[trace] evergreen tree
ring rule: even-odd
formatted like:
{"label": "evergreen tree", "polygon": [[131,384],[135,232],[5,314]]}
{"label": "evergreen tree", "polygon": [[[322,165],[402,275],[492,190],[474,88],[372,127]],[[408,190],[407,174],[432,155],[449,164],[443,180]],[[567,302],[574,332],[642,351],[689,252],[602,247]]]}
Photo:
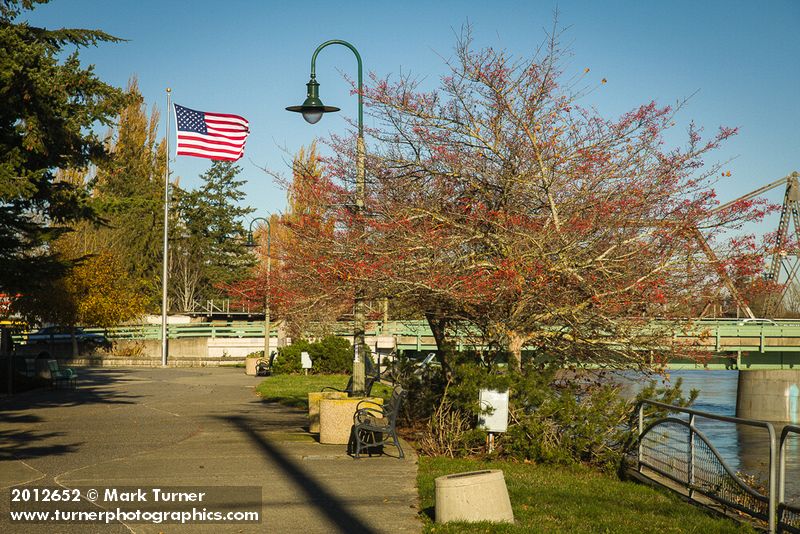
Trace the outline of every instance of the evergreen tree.
{"label": "evergreen tree", "polygon": [[106,154],[102,141],[91,130],[98,124],[109,125],[124,101],[123,92],[97,79],[92,67],[81,66],[77,50],[64,58],[64,53],[73,47],[79,48],[117,39],[101,31],[69,29],[47,30],[16,21],[21,13],[45,1],[27,0],[1,0],[0,5],[0,144],[0,293],[22,293],[31,297],[44,286],[65,273],[69,266],[49,245],[53,239],[64,232],[71,221],[93,218],[86,189],[70,182],[54,179],[58,168],[84,168],[103,159]]}
{"label": "evergreen tree", "polygon": [[201,175],[202,185],[196,190],[178,192],[177,209],[179,219],[171,253],[171,292],[179,308],[188,309],[196,301],[225,297],[224,291],[219,287],[229,285],[246,275],[253,262],[242,238],[246,232],[242,222],[243,218],[255,210],[237,204],[245,198],[241,188],[245,181],[236,179],[242,168],[230,162],[215,161],[207,172]]}

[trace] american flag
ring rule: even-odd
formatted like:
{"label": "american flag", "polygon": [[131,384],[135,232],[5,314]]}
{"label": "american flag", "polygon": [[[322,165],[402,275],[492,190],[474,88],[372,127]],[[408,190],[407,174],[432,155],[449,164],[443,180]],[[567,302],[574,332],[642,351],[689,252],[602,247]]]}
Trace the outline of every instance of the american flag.
{"label": "american flag", "polygon": [[218,160],[236,161],[243,156],[245,143],[249,133],[249,122],[241,116],[231,114],[213,113],[198,111],[175,104],[175,112],[177,127],[177,155],[193,156]]}

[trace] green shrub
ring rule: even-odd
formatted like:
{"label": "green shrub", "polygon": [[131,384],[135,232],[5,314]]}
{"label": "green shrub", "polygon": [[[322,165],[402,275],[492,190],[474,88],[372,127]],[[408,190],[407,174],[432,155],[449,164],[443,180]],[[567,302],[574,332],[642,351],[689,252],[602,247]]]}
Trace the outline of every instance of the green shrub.
{"label": "green shrub", "polygon": [[301,352],[305,351],[310,352],[310,344],[304,340],[299,340],[290,345],[278,348],[278,353],[272,367],[273,374],[291,374],[298,373],[302,370],[301,361]]}
{"label": "green shrub", "polygon": [[[280,348],[273,366],[273,374],[285,374],[298,373],[302,371],[301,356],[302,351],[308,352],[312,362],[311,373],[322,374],[352,373],[353,352],[352,345],[346,339],[331,335],[317,342],[311,343],[305,340],[300,340],[288,346]],[[361,353],[363,357],[371,358],[371,352],[368,346],[364,345]]]}
{"label": "green shrub", "polygon": [[476,427],[481,410],[478,401],[479,391],[484,388],[509,391],[509,424],[507,433],[496,435],[495,443],[498,456],[541,463],[562,464],[583,463],[608,471],[618,468],[624,452],[635,440],[630,423],[637,401],[642,398],[656,398],[663,402],[678,405],[690,405],[696,396],[696,391],[684,399],[679,379],[674,387],[657,390],[653,381],[634,401],[622,397],[618,386],[601,374],[586,372],[569,372],[549,367],[529,367],[521,373],[498,372],[464,361],[454,366],[452,379],[446,383],[439,372],[414,373],[404,376],[404,388],[409,390],[409,416],[424,427],[419,439],[422,452],[431,455],[464,456],[481,451],[486,433]]}
{"label": "green shrub", "polygon": [[263,350],[259,351],[252,352],[246,355],[247,360],[248,359],[255,358],[262,358],[264,354]]}
{"label": "green shrub", "polygon": [[315,373],[327,374],[338,373],[349,373],[352,369],[353,354],[352,345],[346,339],[331,335],[324,338],[320,341],[311,344],[309,350],[309,354],[313,362],[312,369]]}

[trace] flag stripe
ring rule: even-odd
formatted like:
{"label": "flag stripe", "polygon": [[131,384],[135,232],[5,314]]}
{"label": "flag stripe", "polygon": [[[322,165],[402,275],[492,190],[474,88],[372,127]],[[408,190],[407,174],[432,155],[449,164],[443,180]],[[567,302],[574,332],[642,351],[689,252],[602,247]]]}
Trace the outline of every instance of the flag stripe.
{"label": "flag stripe", "polygon": [[179,141],[184,140],[204,142],[212,144],[219,144],[233,146],[243,146],[246,140],[246,137],[238,138],[232,138],[221,136],[211,136],[199,134],[187,134],[189,133],[181,135]]}
{"label": "flag stripe", "polygon": [[207,123],[222,124],[227,124],[231,125],[236,126],[242,129],[247,129],[249,126],[249,122],[245,120],[243,121],[234,120],[212,116],[206,114],[205,118]]}
{"label": "flag stripe", "polygon": [[198,142],[193,142],[188,140],[186,141],[181,141],[178,146],[178,150],[185,147],[192,148],[198,148],[212,150],[218,150],[222,152],[235,152],[237,153],[242,151],[245,145],[228,145],[228,146],[210,143]]}
{"label": "flag stripe", "polygon": [[229,114],[210,112],[205,113],[207,117],[214,118],[230,119],[239,121],[245,124],[250,124],[245,118],[238,115],[233,114]]}
{"label": "flag stripe", "polygon": [[249,131],[249,130],[236,123],[231,123],[215,121],[210,121],[206,120],[206,126],[211,128],[228,129],[232,131],[245,132]]}
{"label": "flag stripe", "polygon": [[212,158],[230,159],[235,161],[243,156],[244,152],[240,151],[228,152],[222,152],[218,150],[205,150],[197,148],[188,148],[184,149],[178,149],[178,156],[192,156]]}
{"label": "flag stripe", "polygon": [[198,151],[217,152],[221,154],[230,155],[239,154],[243,153],[244,147],[222,147],[208,146],[200,144],[185,143],[181,143],[177,149],[179,152],[184,151]]}
{"label": "flag stripe", "polygon": [[223,128],[212,127],[208,127],[207,130],[211,132],[219,133],[223,135],[231,135],[231,134],[245,137],[249,134],[239,129]]}
{"label": "flag stripe", "polygon": [[190,109],[175,104],[175,108],[177,128],[177,155],[184,155],[230,161],[236,161],[243,156],[245,143],[249,133],[249,122],[239,115],[216,113],[208,113]]}

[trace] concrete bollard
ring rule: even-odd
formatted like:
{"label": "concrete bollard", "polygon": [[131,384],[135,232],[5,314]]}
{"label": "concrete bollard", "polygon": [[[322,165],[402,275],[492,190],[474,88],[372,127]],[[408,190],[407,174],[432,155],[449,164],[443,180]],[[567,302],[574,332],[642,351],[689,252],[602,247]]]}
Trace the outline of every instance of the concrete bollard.
{"label": "concrete bollard", "polygon": [[309,420],[309,432],[314,433],[320,433],[320,400],[327,398],[347,398],[348,394],[346,392],[332,391],[319,391],[317,392],[308,392],[308,406],[309,410],[308,414]]}
{"label": "concrete bollard", "polygon": [[455,521],[477,522],[482,521],[514,523],[513,513],[502,470],[484,470],[478,471],[448,475],[436,478],[435,483],[435,522],[440,523]]}
{"label": "concrete bollard", "polygon": [[[319,425],[320,443],[325,444],[348,444],[350,437],[353,424],[353,417],[356,410],[357,404],[366,398],[322,398],[320,402]],[[370,396],[367,400],[379,405],[383,405],[383,399]]]}

